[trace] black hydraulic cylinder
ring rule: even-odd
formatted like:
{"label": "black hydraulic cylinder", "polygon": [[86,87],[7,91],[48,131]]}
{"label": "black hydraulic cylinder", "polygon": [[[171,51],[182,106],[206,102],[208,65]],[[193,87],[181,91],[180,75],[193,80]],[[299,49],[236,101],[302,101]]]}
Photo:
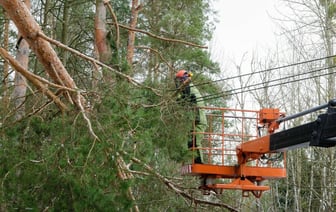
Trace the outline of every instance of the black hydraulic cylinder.
{"label": "black hydraulic cylinder", "polygon": [[284,121],[287,121],[301,116],[314,112],[328,107],[329,103],[325,103],[327,104],[320,105],[316,107],[312,108],[308,109],[310,110],[303,111],[299,113],[288,116],[281,118],[280,118],[276,120],[279,124],[280,123]]}
{"label": "black hydraulic cylinder", "polygon": [[270,135],[270,151],[284,151],[300,147],[308,146],[327,147],[331,147],[336,145],[336,101],[333,100],[328,103],[294,115],[276,120],[280,122],[295,118],[324,108],[328,107],[327,113],[319,115],[315,121],[276,133]]}

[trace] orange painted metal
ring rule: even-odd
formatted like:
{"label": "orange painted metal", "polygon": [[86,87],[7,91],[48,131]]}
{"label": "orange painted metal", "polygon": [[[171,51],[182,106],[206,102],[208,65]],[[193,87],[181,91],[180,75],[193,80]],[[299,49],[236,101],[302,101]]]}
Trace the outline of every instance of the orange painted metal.
{"label": "orange painted metal", "polygon": [[[233,189],[242,190],[243,196],[250,192],[255,196],[259,198],[263,192],[270,188],[261,184],[264,180],[277,179],[286,177],[285,153],[279,157],[278,153],[274,153],[270,152],[270,138],[269,134],[279,127],[273,124],[283,114],[277,109],[246,110],[206,107],[203,108],[207,113],[208,129],[204,132],[193,132],[194,135],[199,134],[203,134],[202,147],[193,147],[192,150],[198,149],[202,152],[204,159],[203,164],[187,164],[181,168],[181,174],[201,177],[204,181],[200,188],[207,190],[221,191],[224,189]],[[261,136],[260,128],[264,130],[265,135]],[[207,180],[217,182],[208,184]],[[225,183],[220,181],[225,179]],[[215,181],[219,179],[220,182]]]}
{"label": "orange painted metal", "polygon": [[222,184],[208,185],[208,187],[214,190],[218,191],[218,189],[232,189],[236,190],[238,189],[243,191],[243,196],[245,197],[249,197],[248,192],[251,192],[255,197],[260,198],[262,194],[262,192],[266,191],[270,189],[270,187],[268,186],[259,185],[257,186],[252,182],[247,179],[243,179],[237,178],[237,179],[228,184]]}
{"label": "orange painted metal", "polygon": [[286,177],[286,171],[284,168],[272,167],[245,166],[226,166],[206,164],[189,164],[181,167],[181,175],[195,175],[193,176],[202,175],[211,176],[215,178],[220,178],[218,177],[227,178],[233,178],[242,177],[242,176],[261,180],[282,178]]}
{"label": "orange painted metal", "polygon": [[267,135],[250,141],[245,142],[241,144],[236,148],[238,160],[238,163],[241,164],[248,162],[250,160],[255,160],[259,158],[264,154],[270,152],[270,141],[269,139],[270,137],[271,136]]}
{"label": "orange painted metal", "polygon": [[248,141],[243,143],[237,147],[239,150],[245,153],[257,153],[261,154],[268,153],[270,152],[269,146],[270,147],[269,143],[270,144],[269,140],[270,136],[268,135]]}
{"label": "orange painted metal", "polygon": [[268,132],[271,133],[272,133],[279,128],[279,124],[276,120],[285,115],[285,114],[280,112],[278,108],[264,108],[259,111],[259,124],[264,124],[268,128]]}
{"label": "orange painted metal", "polygon": [[266,124],[276,120],[280,117],[280,114],[279,109],[269,108],[264,108],[259,111],[259,117],[260,115],[259,122],[261,124]]}
{"label": "orange painted metal", "polygon": [[257,186],[249,180],[247,179],[242,179],[238,178],[236,179],[230,183],[226,184],[221,184],[207,185],[211,188],[218,189],[218,188],[225,189],[235,189],[246,190],[250,191],[253,190],[264,191],[269,190],[269,186],[263,186],[261,185]]}

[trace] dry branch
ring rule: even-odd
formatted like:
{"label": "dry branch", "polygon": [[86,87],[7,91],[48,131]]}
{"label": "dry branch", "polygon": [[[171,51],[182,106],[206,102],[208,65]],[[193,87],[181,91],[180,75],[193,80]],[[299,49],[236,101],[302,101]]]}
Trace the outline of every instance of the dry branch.
{"label": "dry branch", "polygon": [[35,77],[34,78],[33,74],[23,68],[9,53],[2,48],[0,46],[0,55],[11,64],[14,69],[20,73],[35,86],[44,93],[52,100],[54,101],[56,105],[60,108],[61,111],[65,111],[68,110],[67,106],[52,92],[39,80]]}
{"label": "dry branch", "polygon": [[119,24],[119,27],[132,31],[139,32],[147,35],[154,38],[165,41],[179,43],[190,46],[201,48],[207,49],[209,47],[200,45],[185,41],[181,40],[167,38],[163,37],[153,34],[153,33],[138,29],[129,27],[121,24]]}
{"label": "dry branch", "polygon": [[89,61],[94,64],[94,66],[98,65],[107,69],[124,78],[129,82],[135,86],[140,87],[142,86],[143,87],[150,90],[156,94],[156,95],[160,96],[157,89],[152,88],[147,86],[144,86],[140,83],[135,80],[131,77],[130,76],[118,71],[103,63],[76,50],[65,45],[60,42],[50,38],[44,34],[43,35],[42,33],[37,35],[41,37],[41,38],[53,44],[69,51],[84,59]]}
{"label": "dry branch", "polygon": [[[133,179],[134,178],[133,174],[129,172],[125,172],[125,170],[128,170],[127,166],[124,160],[121,155],[117,153],[117,160],[118,176],[123,180]],[[128,194],[129,196],[132,200],[135,203],[136,201],[135,197],[134,197],[132,189],[129,186],[128,190]],[[137,212],[139,212],[140,211],[137,205],[136,204],[134,206],[134,210]]]}
{"label": "dry branch", "polygon": [[[141,161],[141,160],[134,157],[132,157],[131,160],[136,163],[141,165],[149,172],[153,174],[164,183],[167,187],[171,189],[176,193],[187,199],[191,200],[193,203],[198,204],[205,204],[209,205],[216,206],[228,209],[230,211],[237,212],[239,211],[229,205],[221,203],[212,202],[196,198],[195,198],[188,193],[181,189],[177,186],[170,180],[154,170],[154,169],[145,163]],[[125,152],[121,152],[121,154],[127,155],[127,153]]]}
{"label": "dry branch", "polygon": [[[90,120],[86,115],[83,105],[79,104],[81,105],[79,105],[80,111],[84,119],[87,123],[89,130],[90,134],[95,138],[95,140],[101,141],[100,140],[96,134],[94,132],[92,128],[92,125]],[[79,100],[81,96],[80,97],[80,92],[77,92],[77,97],[79,102],[81,101]]]}
{"label": "dry branch", "polygon": [[112,16],[116,30],[116,41],[115,39],[116,44],[115,44],[116,46],[117,52],[119,48],[120,38],[120,34],[119,25],[117,19],[117,18],[110,3],[109,4],[109,0],[104,0],[105,7],[106,6],[107,6]]}
{"label": "dry branch", "polygon": [[[58,84],[63,84],[67,87],[73,89],[77,89],[76,85],[59,58],[54,50],[49,43],[42,39],[39,35],[43,33],[38,23],[37,23],[27,7],[26,6],[23,1],[15,0],[0,0],[0,4],[6,11],[11,20],[15,23],[20,35],[27,41],[30,47],[34,52],[46,71],[53,80]],[[76,93],[74,96],[71,96],[73,103],[74,101],[77,107],[79,104],[77,101]],[[85,101],[82,97],[81,100],[83,102]],[[56,76],[54,70],[55,70],[58,76]],[[72,101],[69,99],[70,103]]]}
{"label": "dry branch", "polygon": [[151,51],[152,52],[156,53],[161,59],[169,68],[170,70],[174,71],[174,69],[169,63],[162,55],[158,50],[148,47],[144,46],[135,46],[136,48],[143,49],[147,49]]}

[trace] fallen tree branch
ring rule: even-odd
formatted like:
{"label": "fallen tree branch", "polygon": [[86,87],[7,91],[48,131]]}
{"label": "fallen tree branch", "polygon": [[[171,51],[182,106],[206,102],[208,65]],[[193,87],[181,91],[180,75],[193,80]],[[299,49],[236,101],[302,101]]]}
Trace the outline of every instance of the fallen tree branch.
{"label": "fallen tree branch", "polygon": [[[181,196],[190,200],[194,203],[197,204],[205,204],[209,205],[216,206],[228,209],[230,211],[234,212],[238,212],[238,210],[229,205],[221,203],[212,202],[196,198],[193,197],[188,193],[179,188],[171,181],[167,178],[163,176],[157,172],[151,167],[145,163],[141,161],[141,160],[134,157],[131,157],[131,160],[135,163],[142,165],[146,170],[154,175],[160,180],[168,187]],[[120,152],[120,154],[128,155],[127,154],[126,152]]]}
{"label": "fallen tree branch", "polygon": [[[126,172],[124,171],[128,169],[126,164],[124,160],[121,155],[117,153],[117,160],[118,176],[123,180],[133,179],[134,178],[133,174],[129,172]],[[129,187],[128,190],[128,194],[130,198],[131,198],[134,203],[136,203],[136,200],[133,194],[131,187]],[[138,204],[134,204],[134,206],[133,206],[135,211],[138,212],[140,211],[137,205]]]}
{"label": "fallen tree branch", "polygon": [[[82,104],[79,104],[80,111],[83,117],[87,123],[89,130],[90,134],[95,138],[95,140],[101,141],[100,140],[96,134],[94,132],[92,128],[92,125],[90,120],[86,115],[84,108]],[[78,92],[77,95],[78,100],[80,103],[79,99],[81,98],[80,92]]]}
{"label": "fallen tree branch", "polygon": [[153,33],[138,29],[134,28],[131,28],[125,25],[119,24],[119,27],[132,31],[139,32],[147,35],[154,38],[165,41],[179,43],[190,46],[206,49],[209,47],[205,46],[200,45],[185,41],[181,40],[167,38],[163,37],[153,34]]}
{"label": "fallen tree branch", "polygon": [[103,1],[105,6],[107,6],[110,12],[113,19],[116,30],[116,38],[115,43],[116,41],[116,46],[117,52],[119,48],[120,38],[119,26],[116,15],[115,14],[109,0],[105,0]]}
{"label": "fallen tree branch", "polygon": [[52,92],[40,81],[35,77],[33,77],[33,74],[28,71],[24,68],[4,49],[0,47],[0,54],[3,58],[9,62],[14,69],[20,73],[35,86],[43,93],[45,93],[47,97],[48,97],[55,102],[55,103],[62,112],[67,111],[68,109],[66,105],[60,100],[58,96],[57,96]]}
{"label": "fallen tree branch", "polygon": [[148,47],[144,46],[135,46],[135,48],[143,49],[147,49],[151,51],[151,52],[155,52],[161,59],[169,68],[170,70],[174,71],[174,69],[169,63],[162,55],[158,50]]}
{"label": "fallen tree branch", "polygon": [[138,82],[128,75],[125,74],[112,68],[109,66],[101,62],[100,61],[86,55],[74,49],[67,46],[60,42],[50,38],[44,34],[42,33],[38,33],[38,36],[47,41],[55,45],[67,50],[76,55],[84,59],[89,61],[95,65],[98,65],[107,69],[124,78],[129,82],[135,86],[138,87],[142,87],[150,90],[156,94],[156,95],[161,96],[161,94],[157,93],[160,91],[159,90],[146,86],[145,86]]}
{"label": "fallen tree branch", "polygon": [[[74,89],[78,89],[74,81],[65,68],[63,64],[57,54],[55,50],[51,47],[50,43],[46,41],[39,36],[38,35],[43,33],[40,26],[36,21],[31,13],[28,9],[23,1],[14,0],[12,1],[0,1],[0,5],[7,11],[7,14],[16,26],[20,34],[28,43],[33,52],[35,53],[37,58],[43,66],[45,70],[54,82],[61,85],[60,79],[65,86]],[[75,99],[71,96],[72,100],[77,107],[77,98]],[[85,99],[81,98],[82,103],[85,103]],[[55,70],[58,76],[56,78]],[[14,12],[8,12],[10,11],[16,11]]]}

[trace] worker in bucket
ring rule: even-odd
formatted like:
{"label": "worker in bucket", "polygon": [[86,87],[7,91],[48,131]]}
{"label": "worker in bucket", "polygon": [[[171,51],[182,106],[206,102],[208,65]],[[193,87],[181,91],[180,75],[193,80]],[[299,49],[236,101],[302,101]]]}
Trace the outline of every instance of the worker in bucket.
{"label": "worker in bucket", "polygon": [[185,70],[179,70],[175,76],[175,83],[177,88],[179,92],[179,96],[178,100],[188,104],[188,106],[191,106],[195,112],[194,115],[194,130],[192,130],[188,140],[188,148],[192,150],[194,146],[195,153],[194,156],[194,163],[200,163],[200,164],[204,163],[202,151],[201,150],[202,146],[202,142],[207,125],[207,121],[204,109],[199,107],[204,107],[204,103],[203,98],[198,89],[191,82],[192,73]]}

